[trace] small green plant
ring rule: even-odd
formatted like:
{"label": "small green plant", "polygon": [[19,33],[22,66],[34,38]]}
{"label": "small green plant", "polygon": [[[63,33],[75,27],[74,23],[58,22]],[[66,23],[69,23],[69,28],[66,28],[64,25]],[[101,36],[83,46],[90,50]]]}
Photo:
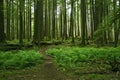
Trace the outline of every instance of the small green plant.
{"label": "small green plant", "polygon": [[120,50],[116,48],[98,48],[100,49],[96,48],[87,48],[71,47],[60,47],[62,48],[57,48],[49,49],[47,52],[48,54],[53,56],[54,57],[56,62],[58,65],[58,66],[62,67],[62,70],[64,67],[64,71],[66,69],[74,69],[79,67],[83,65],[83,63],[86,64],[99,64],[100,69],[104,69],[105,67],[107,70],[106,66],[111,67],[110,69],[113,71],[120,71]]}
{"label": "small green plant", "polygon": [[21,69],[29,67],[34,66],[42,62],[43,56],[42,58],[42,54],[41,56],[40,53],[34,50],[28,50],[24,51],[20,50],[18,51],[12,51],[4,52],[0,52],[0,69]]}

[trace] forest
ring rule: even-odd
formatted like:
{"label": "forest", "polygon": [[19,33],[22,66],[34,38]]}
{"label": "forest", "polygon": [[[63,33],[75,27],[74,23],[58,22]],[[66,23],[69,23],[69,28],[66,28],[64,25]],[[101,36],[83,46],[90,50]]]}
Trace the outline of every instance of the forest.
{"label": "forest", "polygon": [[0,0],[0,80],[120,80],[120,0]]}

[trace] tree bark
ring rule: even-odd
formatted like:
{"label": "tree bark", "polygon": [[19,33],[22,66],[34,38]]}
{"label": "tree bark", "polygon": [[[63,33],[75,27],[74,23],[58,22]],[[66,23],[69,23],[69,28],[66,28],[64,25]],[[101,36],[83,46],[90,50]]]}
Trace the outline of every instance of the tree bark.
{"label": "tree bark", "polygon": [[81,30],[82,42],[81,43],[84,47],[86,45],[85,41],[85,37],[86,25],[86,0],[81,0]]}
{"label": "tree bark", "polygon": [[4,43],[5,42],[5,38],[4,27],[4,0],[0,0],[0,43]]}

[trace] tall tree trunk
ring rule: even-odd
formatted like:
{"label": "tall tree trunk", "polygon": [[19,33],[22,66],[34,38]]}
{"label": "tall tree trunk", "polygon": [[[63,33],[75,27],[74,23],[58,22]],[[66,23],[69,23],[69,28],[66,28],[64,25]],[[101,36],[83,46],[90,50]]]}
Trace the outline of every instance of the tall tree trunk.
{"label": "tall tree trunk", "polygon": [[47,41],[49,37],[49,23],[47,22],[49,22],[48,9],[48,0],[45,0],[45,36]]}
{"label": "tall tree trunk", "polygon": [[0,43],[4,43],[5,42],[5,38],[4,27],[4,0],[0,0]]}
{"label": "tall tree trunk", "polygon": [[6,35],[6,39],[9,40],[10,40],[10,1],[8,0],[6,0],[7,8],[7,22]]}
{"label": "tall tree trunk", "polygon": [[63,35],[65,40],[67,39],[67,23],[66,10],[66,0],[63,1],[63,6],[64,18],[64,31]]}
{"label": "tall tree trunk", "polygon": [[37,20],[37,12],[38,14],[37,5],[37,0],[34,0],[34,30],[33,41],[34,45],[36,43],[38,43],[37,36],[38,38],[38,33]]}
{"label": "tall tree trunk", "polygon": [[17,1],[17,8],[16,21],[16,38],[19,39],[19,1]]}
{"label": "tall tree trunk", "polygon": [[[117,47],[118,46],[118,42],[119,32],[120,27],[118,26],[117,21],[114,21],[114,47]],[[115,13],[117,6],[117,0],[114,0],[113,2],[114,6],[113,4],[114,12]],[[115,15],[114,14],[114,16],[115,16]]]}
{"label": "tall tree trunk", "polygon": [[78,36],[80,36],[80,22],[79,15],[80,17],[79,8],[79,0],[77,0],[77,26],[78,32]]}
{"label": "tall tree trunk", "polygon": [[31,0],[28,0],[28,16],[25,17],[27,17],[28,25],[27,27],[26,25],[27,31],[26,30],[27,33],[27,37],[28,41],[30,41],[32,32],[31,27]]}
{"label": "tall tree trunk", "polygon": [[48,6],[49,11],[48,9],[49,15],[48,13],[49,17],[49,21],[48,30],[49,30],[48,35],[50,41],[51,37],[51,31],[50,33],[51,29],[51,0],[48,0],[49,3]]}
{"label": "tall tree trunk", "polygon": [[60,11],[60,36],[63,41],[63,14],[62,10],[62,6],[61,4]]}
{"label": "tall tree trunk", "polygon": [[93,41],[94,36],[93,32],[94,34],[94,26],[93,13],[94,12],[93,9],[94,8],[93,5],[94,1],[92,0],[90,0],[90,20],[91,32],[91,38]]}
{"label": "tall tree trunk", "polygon": [[23,44],[23,15],[22,17],[23,13],[23,9],[24,3],[23,5],[24,1],[25,0],[20,0],[20,7],[19,5],[20,9],[20,32],[19,43],[22,44]]}
{"label": "tall tree trunk", "polygon": [[53,0],[53,9],[52,22],[52,39],[55,39],[55,23],[56,17],[55,19],[56,15],[56,0]]}
{"label": "tall tree trunk", "polygon": [[81,44],[84,46],[86,45],[85,41],[85,37],[86,25],[86,0],[81,0],[81,30],[82,42]]}
{"label": "tall tree trunk", "polygon": [[72,39],[72,43],[74,43],[74,17],[73,19],[74,12],[73,14],[74,8],[74,0],[71,0],[71,15],[70,26],[71,30],[70,28],[71,31],[70,32]]}
{"label": "tall tree trunk", "polygon": [[[43,0],[38,0],[37,3],[37,12],[38,10],[37,14],[38,18],[37,16],[37,21],[38,33],[38,37],[37,35],[38,39],[38,43],[40,46],[40,43],[43,39],[43,32],[44,34],[43,29]],[[39,21],[40,21],[40,22],[39,23]]]}
{"label": "tall tree trunk", "polygon": [[14,3],[12,2],[15,0],[10,0],[12,1],[11,3],[11,7],[12,11],[11,9],[12,14],[11,17],[12,22],[11,25],[12,23],[11,28],[12,28],[11,31],[11,39],[14,40],[15,38],[15,32],[14,19]]}

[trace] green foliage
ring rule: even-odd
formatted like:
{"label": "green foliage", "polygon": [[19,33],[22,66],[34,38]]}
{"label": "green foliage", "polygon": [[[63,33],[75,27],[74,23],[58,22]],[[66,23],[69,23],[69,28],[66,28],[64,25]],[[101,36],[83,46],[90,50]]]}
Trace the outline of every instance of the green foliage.
{"label": "green foliage", "polygon": [[86,48],[70,47],[63,47],[61,48],[56,48],[50,49],[46,52],[50,55],[54,56],[56,62],[59,66],[65,70],[66,69],[72,69],[77,68],[85,64],[85,65],[88,64],[94,64],[94,63],[98,64],[102,64],[102,68],[104,64],[108,66],[111,66],[111,70],[116,71],[118,71],[119,70],[120,72],[120,50],[116,48],[98,48],[100,49],[96,48]]}
{"label": "green foliage", "polygon": [[[95,35],[95,39],[98,40],[103,37],[103,35],[104,31],[112,29],[114,27],[118,27],[116,26],[112,26],[113,23],[116,23],[114,22],[120,19],[120,8],[117,9],[111,12],[106,16],[102,22],[102,23],[99,24],[98,28],[94,34]],[[107,23],[106,24],[106,22],[107,22]],[[98,35],[99,35],[99,36],[98,37]]]}
{"label": "green foliage", "polygon": [[34,65],[38,64],[42,62],[42,55],[40,55],[40,53],[34,50],[28,50],[24,51],[20,50],[18,51],[12,51],[4,52],[0,52],[0,69],[22,69],[27,67],[36,66]]}

